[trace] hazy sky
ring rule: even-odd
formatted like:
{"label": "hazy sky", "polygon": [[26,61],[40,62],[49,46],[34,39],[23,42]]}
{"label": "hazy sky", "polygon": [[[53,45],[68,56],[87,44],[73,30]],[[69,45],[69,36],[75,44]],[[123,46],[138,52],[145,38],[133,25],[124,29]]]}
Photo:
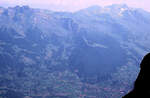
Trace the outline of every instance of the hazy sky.
{"label": "hazy sky", "polygon": [[56,10],[63,11],[74,11],[84,8],[94,5],[98,5],[103,6],[114,4],[126,4],[131,7],[142,8],[150,12],[150,0],[0,0],[0,6],[5,6],[5,7],[9,6],[22,5],[29,5],[30,7],[46,9]]}

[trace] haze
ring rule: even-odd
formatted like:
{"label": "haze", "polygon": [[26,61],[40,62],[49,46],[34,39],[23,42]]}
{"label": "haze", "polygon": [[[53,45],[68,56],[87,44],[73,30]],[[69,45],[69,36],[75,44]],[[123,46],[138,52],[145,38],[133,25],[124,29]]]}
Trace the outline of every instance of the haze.
{"label": "haze", "polygon": [[95,5],[105,6],[115,4],[126,4],[131,7],[140,8],[142,8],[150,12],[150,1],[148,0],[0,0],[0,6],[5,7],[20,5],[29,5],[30,7],[37,8],[53,10],[58,11],[72,11],[70,12],[76,11],[81,9],[86,8],[90,6]]}

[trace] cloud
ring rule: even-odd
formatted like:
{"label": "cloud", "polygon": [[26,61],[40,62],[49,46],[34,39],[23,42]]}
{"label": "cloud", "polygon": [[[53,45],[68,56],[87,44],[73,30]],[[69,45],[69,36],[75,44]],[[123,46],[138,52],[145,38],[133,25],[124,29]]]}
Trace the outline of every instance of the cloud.
{"label": "cloud", "polygon": [[0,0],[0,6],[7,6],[24,5],[28,5],[35,8],[49,9],[53,10],[66,11],[76,11],[80,9],[88,7],[93,5],[97,5],[104,6],[114,4],[121,4],[123,3],[128,5],[129,6],[138,8],[142,8],[146,10],[150,11],[150,0]]}

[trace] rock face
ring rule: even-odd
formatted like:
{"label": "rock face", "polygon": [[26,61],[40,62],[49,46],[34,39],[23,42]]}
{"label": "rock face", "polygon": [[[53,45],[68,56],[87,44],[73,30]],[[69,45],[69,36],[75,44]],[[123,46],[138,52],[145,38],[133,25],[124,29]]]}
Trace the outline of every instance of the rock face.
{"label": "rock face", "polygon": [[141,61],[140,68],[141,68],[138,76],[134,84],[134,87],[132,91],[123,97],[124,98],[141,98],[146,97],[144,98],[149,97],[150,97],[150,92],[149,94],[150,89],[149,91],[150,86],[149,82],[150,84],[149,76],[150,70],[149,72],[150,68],[150,65],[149,67],[150,63],[150,53],[148,53],[148,54],[144,56],[143,60]]}
{"label": "rock face", "polygon": [[81,98],[85,97],[108,98],[106,97],[115,98],[119,98],[129,91],[132,87],[133,82],[136,78],[139,68],[138,64],[144,54],[145,55],[150,49],[149,45],[150,39],[149,37],[150,33],[150,13],[140,9],[134,9],[130,8],[125,5],[114,5],[103,8],[95,6],[84,9],[74,13],[62,12],[54,12],[45,10],[33,9],[26,6],[10,8],[0,8],[0,90],[0,96],[8,98],[13,98],[13,95],[24,98],[53,98]]}

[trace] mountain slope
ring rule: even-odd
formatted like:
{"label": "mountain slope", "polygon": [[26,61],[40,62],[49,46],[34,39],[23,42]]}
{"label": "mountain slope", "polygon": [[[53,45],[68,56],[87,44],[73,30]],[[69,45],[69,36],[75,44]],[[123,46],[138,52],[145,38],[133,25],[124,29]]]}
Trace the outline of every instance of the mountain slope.
{"label": "mountain slope", "polygon": [[102,98],[119,98],[130,90],[139,70],[139,63],[143,56],[150,50],[149,43],[150,27],[149,29],[150,22],[149,13],[140,9],[134,9],[124,5],[113,5],[102,8],[97,6],[87,8],[74,13],[62,12],[55,12],[44,10],[30,8],[26,6],[10,8],[0,8],[0,88],[2,92],[0,96],[8,98],[12,98],[16,96],[20,96],[17,98],[24,98],[28,97],[35,98],[75,98],[91,97]]}

